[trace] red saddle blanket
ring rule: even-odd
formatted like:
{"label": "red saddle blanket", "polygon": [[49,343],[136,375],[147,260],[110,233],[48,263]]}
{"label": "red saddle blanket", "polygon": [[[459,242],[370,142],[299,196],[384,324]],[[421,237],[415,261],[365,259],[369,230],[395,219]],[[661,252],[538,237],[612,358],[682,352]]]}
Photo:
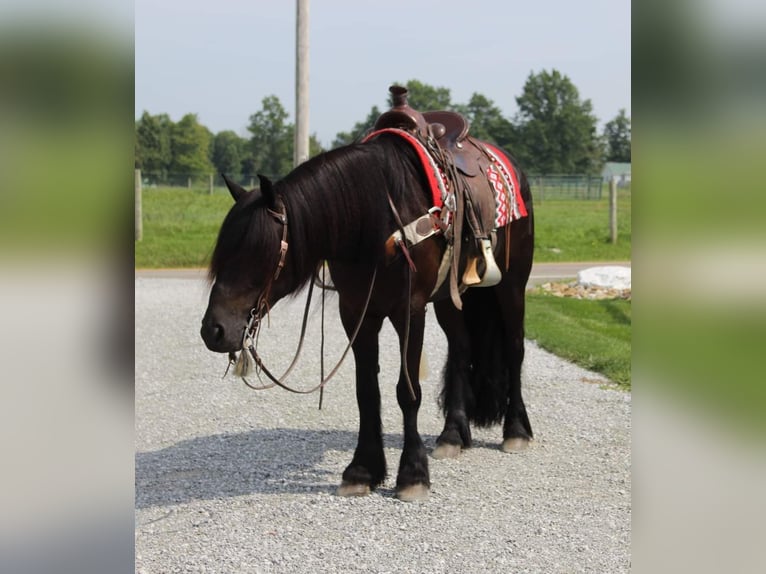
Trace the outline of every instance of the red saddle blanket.
{"label": "red saddle blanket", "polygon": [[[495,198],[495,229],[502,227],[514,220],[527,216],[527,211],[522,197],[517,174],[510,161],[499,149],[487,143],[478,142],[491,161],[486,175]],[[442,221],[446,224],[451,223],[451,213],[454,208],[454,203],[446,175],[423,143],[409,132],[396,128],[385,128],[369,134],[361,141],[365,142],[382,133],[393,133],[405,139],[414,149],[420,160],[430,186],[433,206],[441,209],[445,205],[453,207],[453,209],[442,210]]]}
{"label": "red saddle blanket", "polygon": [[495,147],[486,143],[482,143],[492,162],[487,176],[494,191],[496,206],[495,228],[499,228],[513,221],[528,215],[521,192],[517,174],[507,156]]}

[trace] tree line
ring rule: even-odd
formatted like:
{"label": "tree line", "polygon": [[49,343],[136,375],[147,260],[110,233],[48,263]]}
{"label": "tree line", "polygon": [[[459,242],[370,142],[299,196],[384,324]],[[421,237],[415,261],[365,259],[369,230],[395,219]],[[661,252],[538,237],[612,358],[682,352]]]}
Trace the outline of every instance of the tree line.
{"label": "tree line", "polygon": [[[462,113],[471,122],[471,134],[513,152],[529,174],[598,174],[606,161],[631,162],[631,125],[624,109],[606,124],[601,135],[597,131],[597,122],[590,99],[583,100],[571,80],[555,70],[529,74],[520,96],[515,98],[519,110],[513,119],[505,117],[494,102],[481,94],[474,93],[466,104],[452,102],[449,88],[432,86],[413,79],[403,84],[409,88],[409,105],[418,110],[452,110]],[[289,115],[277,97],[271,94],[262,100],[260,109],[249,117],[248,137],[242,137],[230,129],[214,134],[199,122],[196,114],[187,114],[176,123],[166,114],[152,115],[145,111],[135,125],[135,166],[165,182],[172,173],[192,176],[220,172],[244,179],[253,178],[257,172],[277,178],[289,173],[293,160],[294,124],[289,122]],[[383,110],[373,105],[368,115],[345,132],[338,132],[331,145],[332,149],[354,142],[369,129]],[[313,134],[310,139],[310,157],[325,151]]]}

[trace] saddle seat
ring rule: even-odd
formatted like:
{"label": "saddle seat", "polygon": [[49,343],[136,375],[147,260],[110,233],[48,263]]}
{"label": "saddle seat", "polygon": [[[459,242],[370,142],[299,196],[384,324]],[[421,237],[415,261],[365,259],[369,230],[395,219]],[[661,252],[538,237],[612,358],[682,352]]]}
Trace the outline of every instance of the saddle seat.
{"label": "saddle seat", "polygon": [[468,135],[470,124],[463,115],[453,111],[433,111],[429,112],[423,112],[422,115],[429,127],[432,135],[443,148],[450,149],[461,149],[463,145],[463,141]]}

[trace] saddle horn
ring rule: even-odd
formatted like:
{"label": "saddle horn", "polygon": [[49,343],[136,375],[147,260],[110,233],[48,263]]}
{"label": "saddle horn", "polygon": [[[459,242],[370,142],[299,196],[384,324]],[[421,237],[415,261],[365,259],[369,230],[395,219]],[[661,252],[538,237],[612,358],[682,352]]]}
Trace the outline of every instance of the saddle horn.
{"label": "saddle horn", "polygon": [[395,85],[391,85],[389,91],[391,96],[392,108],[379,117],[374,125],[374,129],[378,130],[386,128],[398,128],[420,133],[424,136],[427,135],[428,126],[422,114],[418,111],[409,106],[407,98],[409,93],[406,87]]}

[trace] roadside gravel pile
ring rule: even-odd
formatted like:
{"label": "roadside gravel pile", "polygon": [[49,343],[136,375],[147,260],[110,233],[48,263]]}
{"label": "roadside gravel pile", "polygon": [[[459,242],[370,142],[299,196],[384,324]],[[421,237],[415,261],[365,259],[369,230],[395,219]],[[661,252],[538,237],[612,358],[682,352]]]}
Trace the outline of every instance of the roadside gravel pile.
{"label": "roadside gravel pile", "polygon": [[578,280],[567,282],[549,282],[541,284],[537,289],[556,296],[595,300],[608,299],[622,299],[631,300],[631,268],[616,266],[605,266],[586,269],[578,273]]}
{"label": "roadside gravel pile", "polygon": [[620,289],[592,286],[585,286],[574,281],[565,283],[555,282],[549,282],[541,284],[537,289],[544,292],[560,297],[569,297],[579,299],[599,300],[606,299],[619,299],[632,300],[631,289]]}

